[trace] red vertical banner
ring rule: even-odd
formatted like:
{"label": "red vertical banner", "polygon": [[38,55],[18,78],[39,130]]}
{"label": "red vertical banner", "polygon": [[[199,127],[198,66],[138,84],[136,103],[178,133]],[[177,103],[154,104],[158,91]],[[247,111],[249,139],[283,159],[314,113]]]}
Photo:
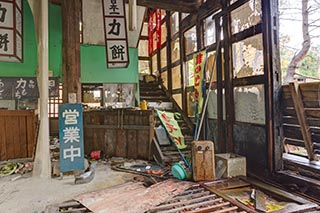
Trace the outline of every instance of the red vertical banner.
{"label": "red vertical banner", "polygon": [[160,9],[156,9],[156,32],[157,44],[157,48],[160,48],[161,46],[161,11]]}
{"label": "red vertical banner", "polygon": [[153,12],[152,10],[149,14],[148,21],[148,47],[149,57],[152,54],[153,50],[153,24],[154,26],[153,19]]}

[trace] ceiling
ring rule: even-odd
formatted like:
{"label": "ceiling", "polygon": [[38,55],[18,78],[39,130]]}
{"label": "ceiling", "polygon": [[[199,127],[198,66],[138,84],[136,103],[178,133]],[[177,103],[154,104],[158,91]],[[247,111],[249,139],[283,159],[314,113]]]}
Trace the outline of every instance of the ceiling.
{"label": "ceiling", "polygon": [[[135,0],[137,1],[137,5],[142,6],[149,8],[154,8],[163,9],[171,11],[174,11],[186,13],[193,13],[197,11],[200,7],[203,1],[204,0]],[[48,0],[52,3],[57,4],[61,4],[61,1],[64,1],[62,0]]]}

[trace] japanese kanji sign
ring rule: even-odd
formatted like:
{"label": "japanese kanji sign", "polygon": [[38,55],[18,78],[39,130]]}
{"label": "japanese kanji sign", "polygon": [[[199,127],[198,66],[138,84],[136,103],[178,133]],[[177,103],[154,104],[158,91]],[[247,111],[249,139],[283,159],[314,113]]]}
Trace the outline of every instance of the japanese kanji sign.
{"label": "japanese kanji sign", "polygon": [[102,0],[103,4],[104,27],[105,35],[105,40],[107,59],[107,64],[108,68],[124,68],[128,66],[129,62],[128,44],[127,37],[127,33],[125,13],[125,4],[124,0]]}
{"label": "japanese kanji sign", "polygon": [[59,106],[59,127],[60,149],[60,171],[63,172],[78,170],[84,170],[84,155],[83,132],[83,119],[82,104],[63,104]]}
{"label": "japanese kanji sign", "polygon": [[168,112],[157,110],[157,114],[166,130],[170,137],[179,149],[183,149],[187,147],[185,144],[184,140],[184,136],[183,136],[180,128],[177,122],[174,117],[174,114],[170,112]]}
{"label": "japanese kanji sign", "polygon": [[197,102],[198,106],[198,113],[201,113],[202,109],[203,101],[203,94],[202,90],[204,75],[203,77],[205,61],[206,57],[206,50],[202,51],[193,55],[194,67],[194,87],[195,101]]}
{"label": "japanese kanji sign", "polygon": [[[17,99],[15,100],[30,99],[35,99],[39,97],[39,92],[38,88],[37,79],[36,77],[0,77],[0,100],[12,100]],[[57,97],[59,94],[58,88],[59,86],[59,78],[57,77],[50,77],[49,80],[49,96],[52,97]]]}
{"label": "japanese kanji sign", "polygon": [[21,62],[23,59],[23,7],[22,0],[13,0],[9,1],[5,0],[0,0],[0,61],[11,62]]}
{"label": "japanese kanji sign", "polygon": [[[151,11],[150,11],[148,19],[148,51],[150,56],[155,49],[155,47],[157,48],[161,48],[161,10],[159,9],[155,9]],[[154,32],[156,36],[155,38],[154,36]],[[154,45],[154,42],[156,42],[156,45]]]}

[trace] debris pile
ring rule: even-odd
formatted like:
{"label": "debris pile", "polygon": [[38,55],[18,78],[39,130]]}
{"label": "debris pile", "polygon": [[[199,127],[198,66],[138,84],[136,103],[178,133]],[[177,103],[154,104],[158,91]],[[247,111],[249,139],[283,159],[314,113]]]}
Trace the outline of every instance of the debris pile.
{"label": "debris pile", "polygon": [[3,177],[8,176],[14,174],[18,174],[22,175],[28,172],[31,172],[33,168],[33,163],[31,162],[19,163],[21,162],[8,162],[0,166],[0,177]]}

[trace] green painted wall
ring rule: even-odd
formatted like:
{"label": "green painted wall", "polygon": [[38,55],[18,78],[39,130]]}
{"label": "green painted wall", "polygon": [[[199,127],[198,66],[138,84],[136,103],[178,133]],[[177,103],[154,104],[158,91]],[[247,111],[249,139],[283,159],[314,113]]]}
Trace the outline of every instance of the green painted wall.
{"label": "green painted wall", "polygon": [[53,75],[56,76],[62,76],[62,26],[61,7],[53,4],[49,4],[49,57],[49,70],[53,71]]}
{"label": "green painted wall", "polygon": [[[130,63],[127,69],[107,69],[106,62],[105,46],[101,46],[81,45],[81,79],[82,83],[138,83],[138,53],[137,48],[130,48],[129,52],[130,56]],[[36,34],[35,36],[33,17],[30,8],[26,0],[24,0],[24,63],[0,62],[0,76],[36,76],[37,58],[37,53]],[[62,76],[62,28],[61,7],[53,4],[49,4],[49,70],[53,70],[54,76]]]}
{"label": "green painted wall", "polygon": [[138,52],[137,48],[130,48],[129,51],[130,63],[128,68],[122,69],[108,69],[106,63],[106,54],[104,46],[91,46],[81,45],[81,77],[83,83],[102,83],[106,82],[111,83],[138,83]]}
{"label": "green painted wall", "polygon": [[31,11],[31,10],[26,0],[23,1],[24,11],[24,21],[23,25],[24,29],[24,44],[23,48],[24,52],[24,56],[23,63],[7,62],[0,62],[0,76],[27,76],[29,77],[36,76],[37,59],[37,55],[36,34],[35,36],[33,17]]}

